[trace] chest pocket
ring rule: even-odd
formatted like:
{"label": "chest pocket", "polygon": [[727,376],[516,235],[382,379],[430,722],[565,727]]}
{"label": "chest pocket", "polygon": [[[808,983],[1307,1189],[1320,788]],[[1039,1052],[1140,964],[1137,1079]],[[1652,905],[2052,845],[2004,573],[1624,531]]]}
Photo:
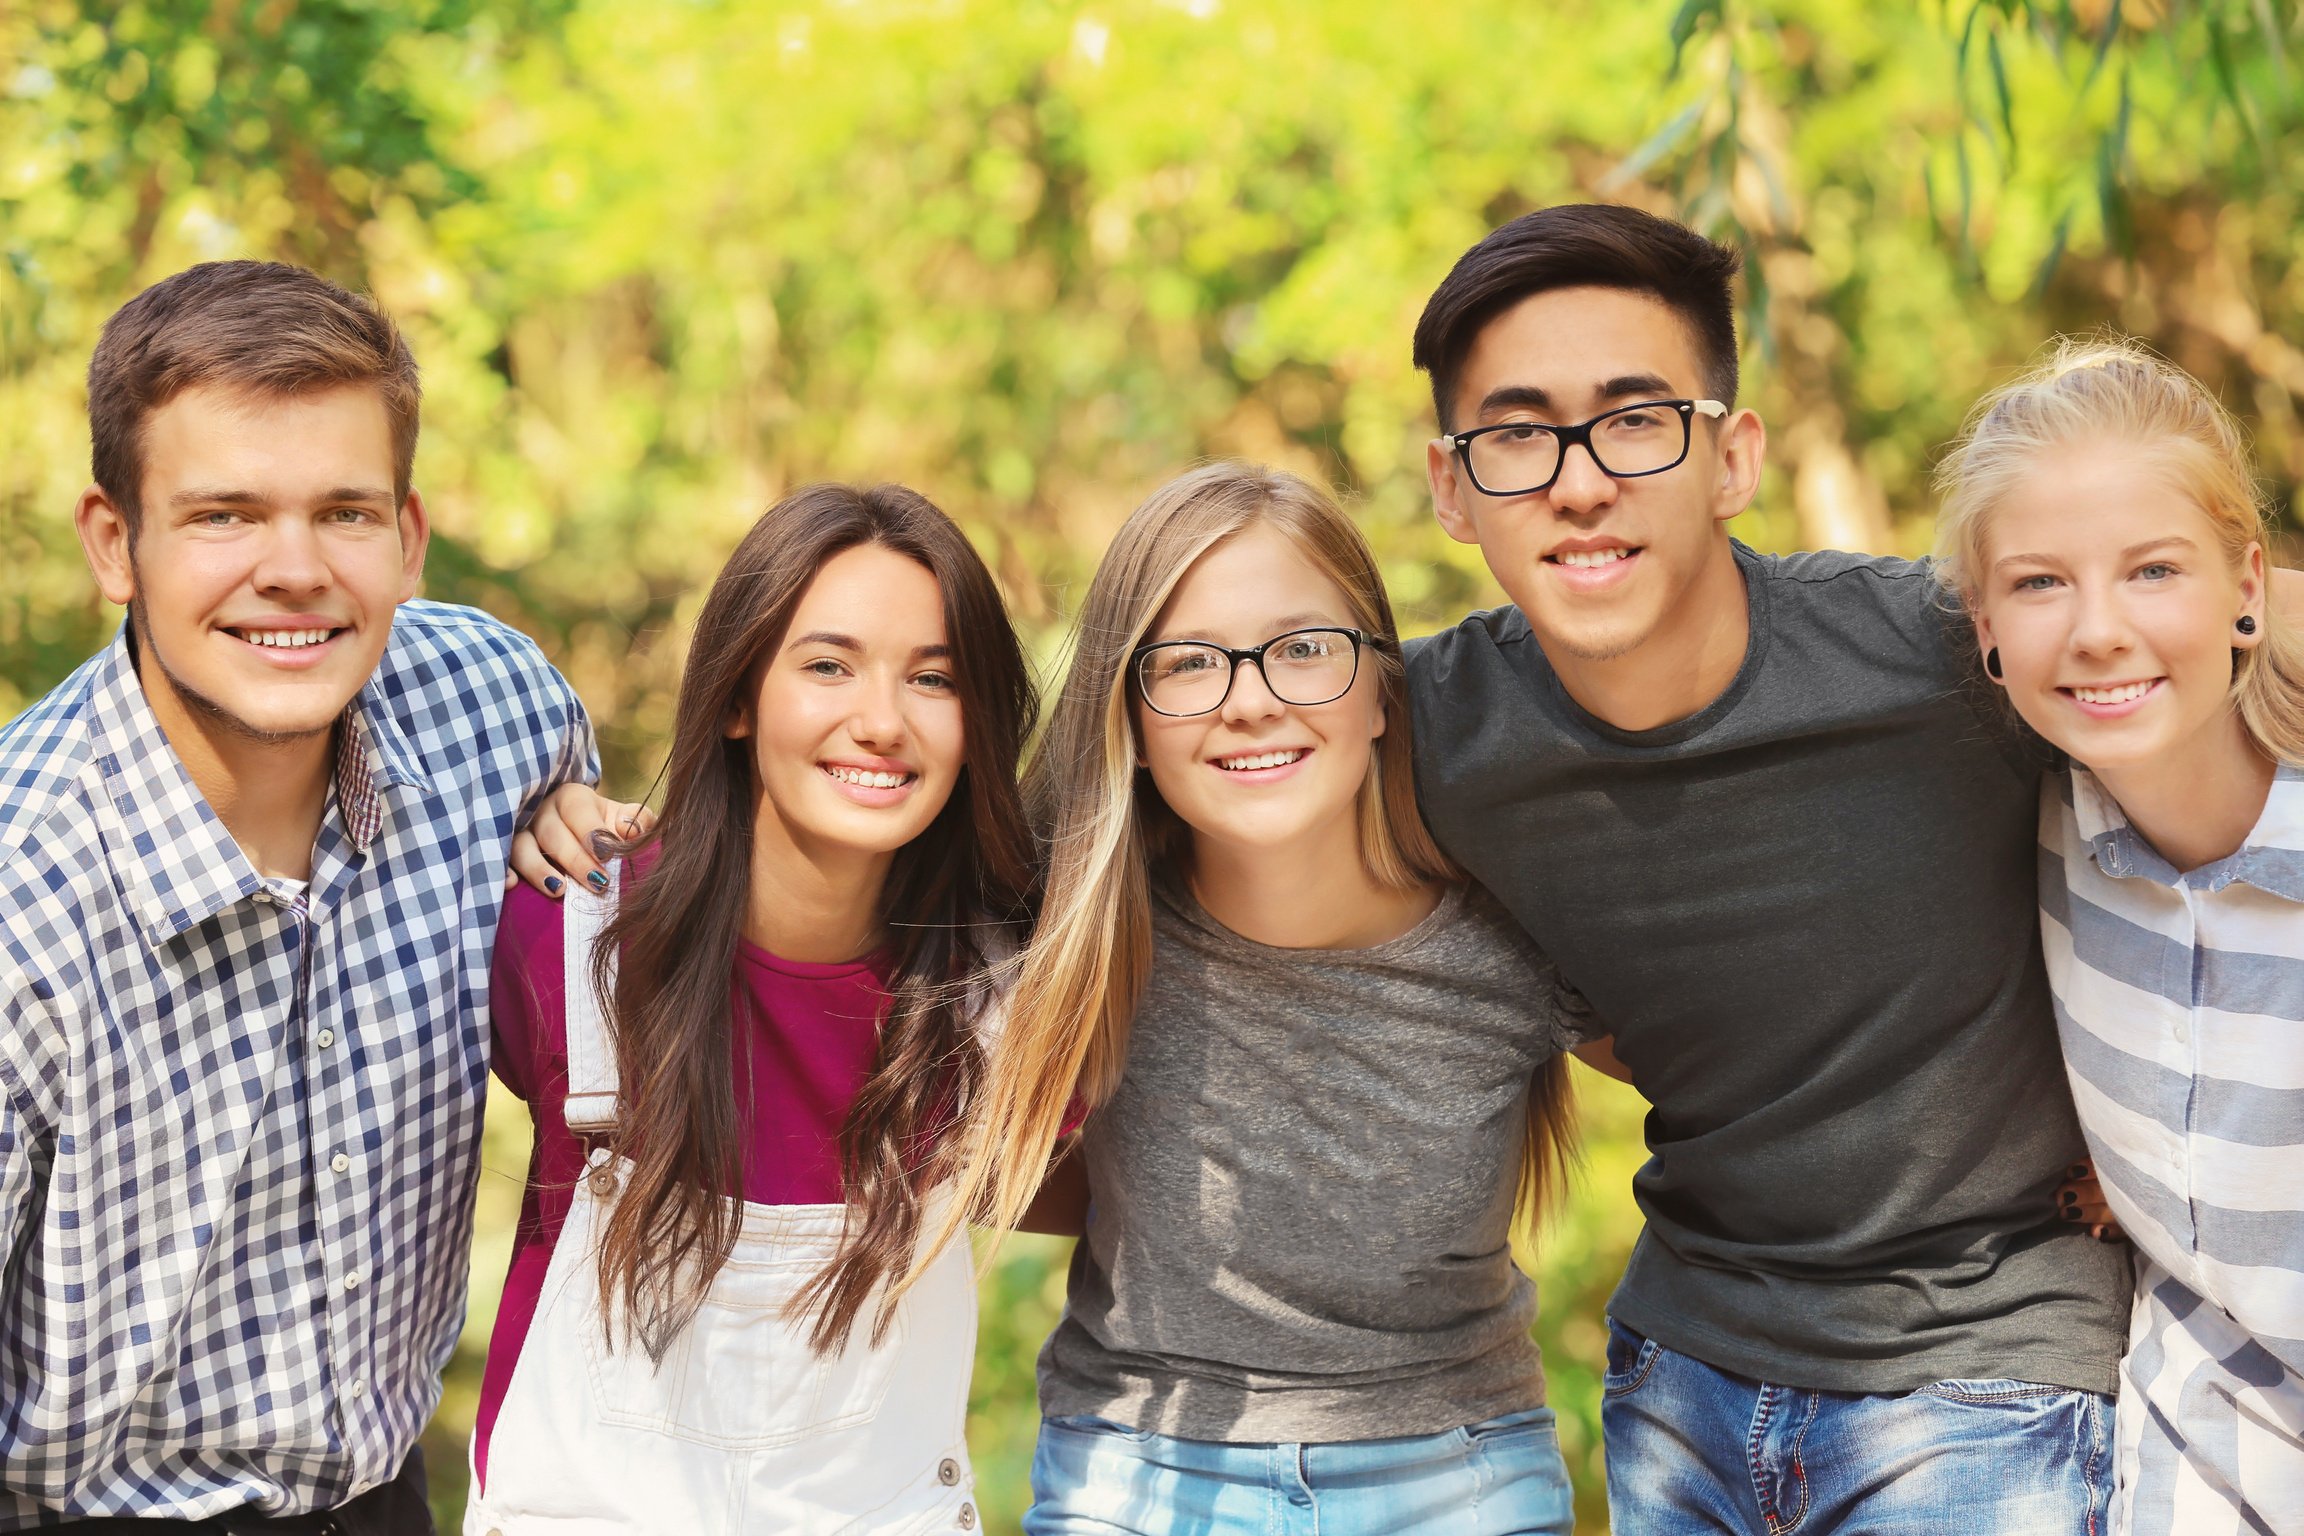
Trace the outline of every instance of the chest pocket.
{"label": "chest pocket", "polygon": [[909,1306],[900,1306],[883,1347],[870,1348],[868,1311],[843,1352],[823,1357],[808,1346],[806,1316],[788,1320],[783,1309],[810,1282],[837,1241],[842,1207],[748,1207],[745,1235],[716,1277],[690,1325],[675,1339],[660,1365],[620,1334],[612,1344],[597,1328],[588,1330],[588,1368],[597,1414],[604,1421],[724,1449],[766,1450],[868,1423],[880,1412],[900,1357]]}

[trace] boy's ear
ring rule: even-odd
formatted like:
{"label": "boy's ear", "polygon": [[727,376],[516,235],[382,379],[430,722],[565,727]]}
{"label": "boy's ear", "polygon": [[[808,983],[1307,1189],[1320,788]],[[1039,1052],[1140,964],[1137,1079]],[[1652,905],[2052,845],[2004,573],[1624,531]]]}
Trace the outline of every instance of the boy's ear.
{"label": "boy's ear", "polygon": [[1436,438],[1427,443],[1427,469],[1436,517],[1445,532],[1457,542],[1477,546],[1479,541],[1477,528],[1463,500],[1470,488],[1461,475],[1458,456],[1448,439]]}
{"label": "boy's ear", "polygon": [[135,597],[135,574],[133,562],[133,533],[127,518],[100,485],[91,484],[82,491],[74,512],[75,529],[97,585],[107,601],[126,607]]}
{"label": "boy's ear", "polygon": [[430,533],[428,512],[419,492],[411,488],[399,511],[398,524],[402,545],[403,577],[400,601],[415,598],[421,586]]}

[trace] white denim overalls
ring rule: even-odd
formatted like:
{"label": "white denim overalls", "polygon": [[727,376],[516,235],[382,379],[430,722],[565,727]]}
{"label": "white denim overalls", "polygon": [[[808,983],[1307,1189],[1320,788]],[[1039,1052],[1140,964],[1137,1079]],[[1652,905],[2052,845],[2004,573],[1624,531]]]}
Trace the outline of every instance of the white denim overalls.
{"label": "white denim overalls", "polygon": [[[976,1299],[967,1244],[953,1243],[901,1303],[881,1348],[868,1346],[869,1309],[844,1354],[821,1359],[780,1310],[837,1248],[845,1207],[745,1205],[738,1241],[692,1321],[657,1366],[620,1334],[612,1348],[602,1331],[595,1247],[628,1173],[628,1163],[595,1146],[551,1258],[540,1298],[491,1433],[485,1489],[475,1474],[465,1536],[588,1536],[642,1532],[679,1536],[892,1536],[975,1530],[979,1523],[964,1435],[976,1326]],[[618,1076],[589,972],[592,948],[616,898],[570,892],[565,913],[568,1127],[582,1136],[601,1136],[615,1127]]]}

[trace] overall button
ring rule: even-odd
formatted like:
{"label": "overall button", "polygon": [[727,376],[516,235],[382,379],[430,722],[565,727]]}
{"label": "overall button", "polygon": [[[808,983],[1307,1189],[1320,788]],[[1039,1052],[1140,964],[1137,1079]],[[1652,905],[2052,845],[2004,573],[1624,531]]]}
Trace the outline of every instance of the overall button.
{"label": "overall button", "polygon": [[591,1173],[587,1182],[592,1193],[596,1196],[605,1199],[615,1194],[617,1187],[616,1174],[609,1167],[600,1167]]}
{"label": "overall button", "polygon": [[964,1502],[959,1509],[956,1522],[961,1530],[972,1530],[977,1522],[976,1512],[972,1503]]}
{"label": "overall button", "polygon": [[949,1457],[941,1460],[937,1468],[937,1475],[940,1483],[947,1487],[957,1485],[960,1479],[960,1469],[957,1460]]}

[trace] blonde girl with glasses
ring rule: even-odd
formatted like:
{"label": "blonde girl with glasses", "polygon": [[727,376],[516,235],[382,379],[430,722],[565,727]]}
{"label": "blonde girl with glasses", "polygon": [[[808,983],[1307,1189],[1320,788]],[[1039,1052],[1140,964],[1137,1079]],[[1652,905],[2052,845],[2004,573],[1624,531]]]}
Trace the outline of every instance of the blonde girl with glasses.
{"label": "blonde girl with glasses", "polygon": [[1530,1281],[1513,1266],[1509,1233],[1559,1179],[1573,1141],[1563,1051],[1587,1031],[1577,1001],[1510,918],[1447,863],[1417,814],[1399,640],[1369,547],[1331,499],[1300,479],[1265,469],[1217,463],[1156,490],[1118,533],[1084,599],[1071,667],[1025,787],[1048,860],[1043,910],[1015,977],[1004,1036],[992,1052],[953,1209],[1005,1228],[1031,1203],[1076,1093],[1095,1107],[1067,1165],[1084,1174],[1089,1206],[1062,1322],[1044,1349],[1030,1536],[1082,1533],[1533,1533],[1571,1529],[1570,1493],[1544,1397]]}
{"label": "blonde girl with glasses", "polygon": [[2138,1249],[2135,1301],[2117,1411],[2114,1530],[2153,1536],[2304,1530],[2304,639],[2270,602],[2265,521],[2239,430],[2199,381],[2128,342],[2064,342],[2046,362],[1982,403],[1940,471],[1939,572],[1973,616],[1982,668],[2029,725],[2070,760],[2046,785],[2040,826],[2042,935],[2071,1085],[2109,1207]]}

